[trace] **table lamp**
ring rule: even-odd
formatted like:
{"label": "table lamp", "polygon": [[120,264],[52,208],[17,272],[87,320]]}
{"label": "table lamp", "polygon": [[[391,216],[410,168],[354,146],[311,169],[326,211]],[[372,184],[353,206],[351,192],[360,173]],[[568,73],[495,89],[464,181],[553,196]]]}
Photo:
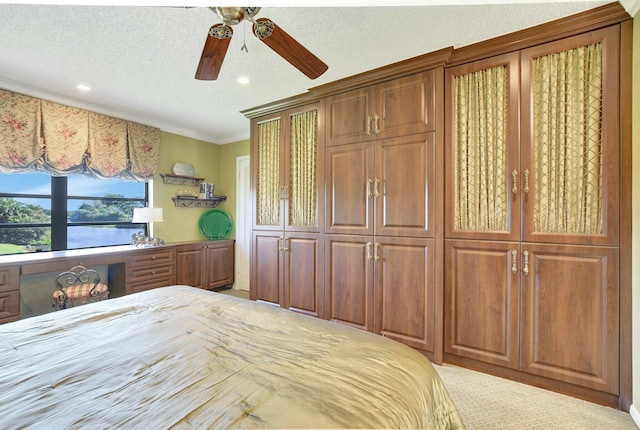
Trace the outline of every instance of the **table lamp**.
{"label": "table lamp", "polygon": [[150,223],[159,222],[163,222],[163,208],[145,207],[133,208],[132,223],[143,223],[147,225],[147,232],[149,237],[144,236],[140,231],[132,236],[132,244],[138,246],[147,246],[160,245],[164,243],[162,239],[150,237]]}

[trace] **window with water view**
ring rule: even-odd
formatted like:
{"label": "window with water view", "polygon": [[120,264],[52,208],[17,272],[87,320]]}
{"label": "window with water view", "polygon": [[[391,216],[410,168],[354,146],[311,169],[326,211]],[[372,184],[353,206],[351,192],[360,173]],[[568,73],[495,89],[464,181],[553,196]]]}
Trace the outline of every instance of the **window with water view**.
{"label": "window with water view", "polygon": [[131,243],[131,235],[144,229],[144,225],[131,223],[133,208],[146,206],[148,198],[147,184],[143,182],[132,182],[115,179],[103,180],[80,174],[63,177],[54,177],[46,173],[34,173],[12,174],[0,174],[0,254],[13,254],[27,252],[73,249],[126,244]]}

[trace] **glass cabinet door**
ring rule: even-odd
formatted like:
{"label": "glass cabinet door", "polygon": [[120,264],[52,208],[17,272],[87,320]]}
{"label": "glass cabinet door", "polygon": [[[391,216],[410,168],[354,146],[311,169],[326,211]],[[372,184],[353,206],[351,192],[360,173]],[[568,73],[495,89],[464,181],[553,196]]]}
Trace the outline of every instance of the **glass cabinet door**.
{"label": "glass cabinet door", "polygon": [[612,167],[618,165],[618,91],[616,87],[619,61],[606,61],[608,57],[618,58],[619,30],[610,28],[528,49],[522,52],[523,153],[522,168],[528,171],[524,204],[524,224],[523,241],[612,245],[618,242],[618,230],[616,218],[617,208],[612,202],[618,202],[618,172]]}
{"label": "glass cabinet door", "polygon": [[287,229],[299,227],[314,229],[318,228],[318,203],[319,199],[318,174],[319,165],[318,160],[318,109],[312,109],[304,111],[291,113],[288,118],[289,122],[289,134],[287,183],[285,184],[286,204],[288,214]]}
{"label": "glass cabinet door", "polygon": [[255,223],[254,227],[282,228],[281,213],[283,209],[281,203],[284,197],[284,190],[281,178],[281,150],[282,134],[281,120],[279,116],[256,123],[254,132],[256,136],[253,150],[256,155],[254,168],[255,182]]}
{"label": "glass cabinet door", "polygon": [[445,76],[446,95],[450,118],[446,125],[447,152],[446,156],[446,238],[455,238],[502,240],[518,240],[520,232],[520,186],[518,126],[518,53],[500,56],[448,69]]}

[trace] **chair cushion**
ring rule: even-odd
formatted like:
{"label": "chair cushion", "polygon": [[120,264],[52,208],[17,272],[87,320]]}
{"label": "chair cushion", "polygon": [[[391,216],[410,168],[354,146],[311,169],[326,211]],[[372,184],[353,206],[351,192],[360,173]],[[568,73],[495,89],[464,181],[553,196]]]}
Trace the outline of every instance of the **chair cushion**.
{"label": "chair cushion", "polygon": [[[108,288],[106,284],[99,283],[94,290],[92,297],[91,292],[94,285],[93,283],[88,283],[84,284],[73,285],[64,289],[68,299],[73,300],[96,297],[105,298],[108,294]],[[64,295],[62,291],[58,289],[53,294],[53,299],[55,300]]]}

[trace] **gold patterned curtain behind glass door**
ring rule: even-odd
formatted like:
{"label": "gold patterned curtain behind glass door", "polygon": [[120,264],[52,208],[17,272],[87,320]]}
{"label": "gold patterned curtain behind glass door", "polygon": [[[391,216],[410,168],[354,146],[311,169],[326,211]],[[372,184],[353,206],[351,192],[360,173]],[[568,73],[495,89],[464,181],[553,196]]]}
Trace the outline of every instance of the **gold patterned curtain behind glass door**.
{"label": "gold patterned curtain behind glass door", "polygon": [[318,130],[318,113],[316,109],[296,114],[290,116],[290,165],[289,180],[290,184],[289,195],[289,226],[318,226],[317,211],[317,204],[318,200],[317,191],[317,152]]}
{"label": "gold patterned curtain behind glass door", "polygon": [[256,156],[257,162],[256,201],[256,225],[272,225],[277,226],[280,222],[280,203],[282,190],[280,184],[280,118],[271,120],[257,124],[257,152]]}
{"label": "gold patterned curtain behind glass door", "polygon": [[603,230],[604,203],[603,198],[602,98],[603,49],[602,42],[593,44],[533,59],[533,109],[535,181],[533,227],[536,232],[589,234],[601,234]]}
{"label": "gold patterned curtain behind glass door", "polygon": [[454,197],[455,211],[454,229],[460,231],[504,231],[508,230],[509,214],[508,195],[505,191],[505,184],[509,183],[508,172],[508,103],[509,95],[507,66],[502,65],[457,76],[454,81],[453,143],[454,147]]}

